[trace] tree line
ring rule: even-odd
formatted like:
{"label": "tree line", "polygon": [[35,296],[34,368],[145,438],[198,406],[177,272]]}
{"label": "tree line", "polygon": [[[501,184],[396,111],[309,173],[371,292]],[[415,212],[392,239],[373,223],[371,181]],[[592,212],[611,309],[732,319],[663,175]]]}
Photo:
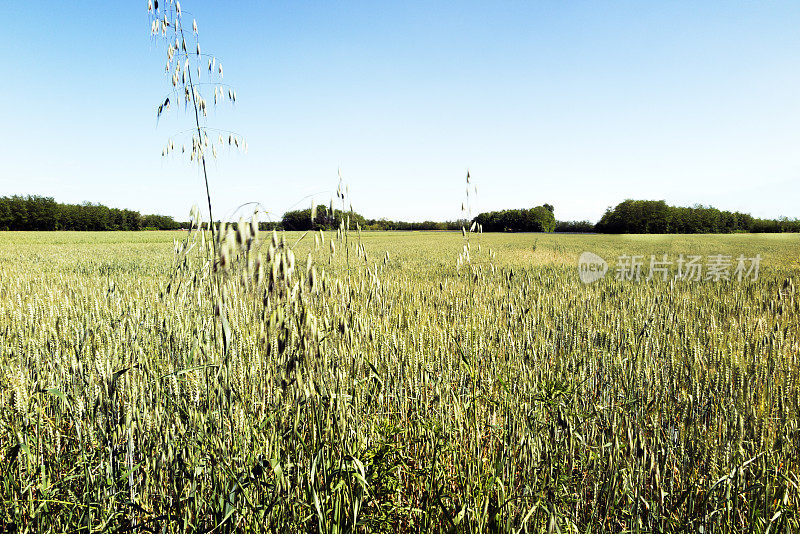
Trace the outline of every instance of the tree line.
{"label": "tree line", "polygon": [[472,221],[480,225],[483,231],[492,232],[553,232],[556,227],[556,221],[554,215],[554,207],[549,203],[529,209],[516,209],[486,212],[479,214]]}
{"label": "tree line", "polygon": [[[476,222],[486,232],[673,233],[723,233],[746,232],[763,233],[800,232],[800,220],[784,218],[774,219],[758,219],[746,213],[725,211],[708,206],[678,207],[669,205],[663,200],[655,201],[627,199],[612,208],[608,208],[600,221],[595,224],[589,221],[557,221],[554,216],[554,207],[548,203],[528,209],[501,210],[482,213],[470,220],[407,222],[384,219],[368,219],[354,211],[344,212],[321,205],[313,209],[287,211],[280,221],[259,223],[262,230],[282,229],[291,231],[320,230],[331,230],[339,227],[343,217],[349,217],[351,228],[358,226],[364,230],[459,230]],[[0,196],[0,230],[171,230],[190,227],[188,222],[177,222],[172,217],[161,215],[142,215],[137,211],[107,207],[97,203],[70,204],[58,203],[52,197],[34,196]]]}
{"label": "tree line", "polygon": [[[350,218],[351,228],[357,224],[363,230],[460,230],[466,227],[470,227],[473,222],[482,225],[483,231],[549,232],[555,231],[556,223],[553,213],[553,206],[546,204],[530,209],[506,210],[482,213],[472,220],[406,222],[383,219],[368,219],[355,212],[344,212],[344,216]],[[338,228],[342,219],[342,210],[331,210],[325,206],[320,206],[313,210],[310,208],[286,212],[279,223],[267,223],[262,226],[263,229],[280,228],[286,230],[329,230]]]}
{"label": "tree line", "polygon": [[595,231],[602,233],[724,233],[747,232],[761,233],[800,232],[800,220],[784,218],[776,219],[759,219],[745,213],[720,210],[709,206],[679,207],[669,205],[663,200],[658,201],[636,200],[627,199],[613,208],[609,208],[595,227]]}
{"label": "tree line", "polygon": [[432,221],[414,222],[394,221],[386,219],[368,219],[353,211],[343,211],[336,209],[332,210],[323,204],[313,209],[309,208],[301,210],[295,210],[286,212],[279,223],[265,223],[261,225],[261,229],[308,230],[333,230],[339,227],[344,213],[345,220],[349,216],[351,228],[354,228],[356,224],[364,230],[459,230],[468,222],[464,221],[448,221],[442,222]]}
{"label": "tree line", "polygon": [[103,205],[86,202],[82,204],[66,204],[56,202],[52,197],[34,196],[8,196],[0,197],[0,229],[7,230],[68,230],[91,231],[126,230],[142,230],[146,229],[171,230],[188,227],[188,223],[176,222],[172,217],[161,215],[143,215],[136,211],[125,209],[111,208]]}

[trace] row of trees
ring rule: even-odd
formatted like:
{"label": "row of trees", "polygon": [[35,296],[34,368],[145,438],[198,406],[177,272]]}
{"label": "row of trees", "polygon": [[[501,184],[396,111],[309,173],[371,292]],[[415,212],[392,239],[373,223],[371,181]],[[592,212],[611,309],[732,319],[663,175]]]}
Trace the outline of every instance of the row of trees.
{"label": "row of trees", "polygon": [[[279,227],[289,231],[320,230],[331,230],[339,227],[343,217],[343,211],[335,209],[332,212],[326,205],[319,205],[313,211],[309,208],[302,210],[289,211],[284,214]],[[357,224],[363,228],[367,225],[364,217],[355,212],[344,212],[345,221],[349,216],[351,227],[353,227]]]}
{"label": "row of trees", "polygon": [[[457,231],[464,227],[469,227],[473,221],[482,225],[484,231],[491,232],[509,231],[514,232],[572,232],[589,233],[597,231],[595,223],[588,221],[556,221],[554,215],[554,207],[548,203],[529,209],[504,210],[481,213],[471,221],[430,221],[416,222],[394,221],[386,219],[367,219],[355,212],[344,212],[349,216],[353,227],[357,222],[363,230],[389,231],[448,230]],[[332,213],[327,206],[318,206],[312,219],[312,208],[286,212],[280,221],[260,223],[260,230],[282,229],[298,231],[317,230],[329,230],[338,228],[341,220],[341,211],[335,209]]]}
{"label": "row of trees", "polygon": [[[313,217],[311,208],[286,212],[279,223],[266,223],[261,225],[263,229],[281,228],[287,230],[331,230],[339,227],[342,219],[342,211],[335,209],[331,211],[327,206],[321,205],[314,210]],[[459,230],[468,223],[464,221],[450,221],[440,222],[434,221],[412,222],[394,221],[386,219],[367,219],[356,212],[344,212],[344,218],[349,217],[352,229],[357,223],[363,230]]]}
{"label": "row of trees", "polygon": [[480,214],[472,220],[481,225],[484,231],[491,232],[505,231],[518,232],[551,232],[555,230],[556,224],[553,205],[545,204],[529,209],[517,209],[487,212]]}
{"label": "row of trees", "polygon": [[595,224],[587,220],[581,221],[557,221],[554,232],[575,233],[595,233]]}
{"label": "row of trees", "polygon": [[665,201],[632,200],[628,199],[607,210],[595,227],[595,231],[603,233],[722,233],[745,232],[800,232],[800,220],[783,218],[775,220],[757,219],[746,213],[725,211],[714,208],[697,205],[693,207],[677,207],[668,205]]}
{"label": "row of trees", "polygon": [[450,230],[459,230],[470,225],[467,221],[431,221],[413,222],[395,221],[384,219],[368,219],[366,228],[370,230],[389,230],[412,231],[426,231],[433,230],[437,231]]}
{"label": "row of trees", "polygon": [[[745,232],[761,233],[778,232],[800,232],[800,220],[784,218],[776,219],[757,219],[746,213],[726,211],[699,205],[692,207],[677,207],[668,205],[665,201],[632,200],[628,199],[607,210],[599,222],[583,221],[557,221],[554,216],[554,206],[546,204],[529,209],[504,210],[481,213],[471,221],[435,221],[413,222],[393,221],[385,219],[367,219],[355,212],[345,212],[354,228],[356,223],[364,230],[457,230],[470,226],[472,222],[480,224],[485,232],[537,232],[612,233],[722,233]],[[262,223],[262,229],[309,230],[326,230],[338,228],[342,215],[340,210],[331,211],[325,206],[318,206],[312,219],[312,209],[299,210],[287,212],[279,222]]]}
{"label": "row of trees", "polygon": [[[685,207],[670,206],[664,201],[632,200],[628,199],[607,210],[597,225],[587,221],[555,221],[553,205],[545,204],[529,209],[506,210],[481,213],[471,221],[482,225],[483,231],[542,232],[666,233],[800,232],[800,220],[783,218],[772,220],[755,218],[746,213],[725,211],[703,206]],[[149,229],[170,230],[188,227],[188,223],[176,222],[172,217],[159,215],[143,215],[133,210],[110,208],[101,204],[85,203],[79,205],[58,203],[52,197],[32,196],[0,197],[0,229],[9,230],[136,230]],[[286,212],[280,222],[259,224],[262,230],[277,228],[288,230],[329,230],[338,228],[343,216],[343,212],[321,204],[313,212],[311,208]],[[382,219],[367,219],[357,212],[345,212],[343,217],[349,217],[352,229],[357,224],[364,230],[458,230],[471,224],[467,221],[444,221],[405,222]]]}
{"label": "row of trees", "polygon": [[58,203],[52,197],[32,196],[13,196],[9,197],[0,197],[0,230],[86,230],[90,231],[115,230],[133,230],[152,229],[167,230],[178,229],[187,225],[174,221],[172,217],[160,215],[141,215],[139,212],[125,209],[110,208],[101,204],[85,203],[79,205]]}
{"label": "row of trees", "polygon": [[[414,222],[394,221],[386,219],[367,219],[355,212],[345,212],[344,216],[350,218],[351,228],[357,224],[364,230],[459,230],[463,227],[469,227],[474,222],[482,225],[484,231],[552,232],[557,226],[553,213],[553,206],[547,204],[530,209],[507,210],[483,213],[474,218],[473,221],[448,221],[441,222],[433,221]],[[262,228],[281,228],[285,230],[329,230],[339,228],[343,213],[335,208],[332,212],[327,206],[318,206],[313,213],[311,208],[286,212],[279,224],[265,223]]]}

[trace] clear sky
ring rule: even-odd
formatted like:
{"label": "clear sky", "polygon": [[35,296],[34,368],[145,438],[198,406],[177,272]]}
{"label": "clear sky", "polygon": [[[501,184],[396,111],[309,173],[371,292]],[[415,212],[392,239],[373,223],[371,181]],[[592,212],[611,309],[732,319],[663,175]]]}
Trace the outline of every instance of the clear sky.
{"label": "clear sky", "polygon": [[[181,6],[198,20],[202,51],[215,54],[224,64],[225,81],[237,87],[237,106],[222,106],[210,115],[209,125],[236,131],[248,140],[248,154],[226,153],[209,167],[215,217],[229,213],[239,204],[257,200],[278,218],[286,209],[311,205],[309,195],[326,204],[337,186],[337,167],[349,185],[354,208],[366,216],[410,220],[458,218],[467,168],[478,186],[477,210],[529,207],[547,202],[555,206],[557,219],[598,219],[606,208],[626,198],[663,199],[678,205],[708,204],[764,217],[800,217],[800,1],[699,2],[522,1],[234,2],[184,0]],[[186,219],[192,204],[204,205],[204,191],[197,167],[180,158],[161,159],[163,143],[191,126],[190,117],[175,108],[157,124],[155,109],[172,86],[163,72],[166,51],[149,36],[146,0],[89,2],[3,1],[0,22],[0,194],[41,194],[63,202],[91,201]]]}

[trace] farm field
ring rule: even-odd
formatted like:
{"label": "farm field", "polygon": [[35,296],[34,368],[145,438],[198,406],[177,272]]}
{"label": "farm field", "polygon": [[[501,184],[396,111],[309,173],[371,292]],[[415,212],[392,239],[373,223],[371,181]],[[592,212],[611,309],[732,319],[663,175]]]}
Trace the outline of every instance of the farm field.
{"label": "farm field", "polygon": [[[122,531],[503,532],[795,532],[800,530],[800,331],[800,234],[662,235],[468,234],[444,232],[379,232],[252,234],[247,225],[212,247],[209,236],[193,232],[0,232],[0,497],[0,522],[25,532]],[[645,280],[651,254],[675,261],[680,256],[731,256],[730,280]],[[609,273],[587,285],[578,278],[578,257],[587,250],[609,262]],[[614,266],[621,255],[644,257],[643,277],[617,281]],[[738,256],[761,259],[757,278],[732,276]]]}

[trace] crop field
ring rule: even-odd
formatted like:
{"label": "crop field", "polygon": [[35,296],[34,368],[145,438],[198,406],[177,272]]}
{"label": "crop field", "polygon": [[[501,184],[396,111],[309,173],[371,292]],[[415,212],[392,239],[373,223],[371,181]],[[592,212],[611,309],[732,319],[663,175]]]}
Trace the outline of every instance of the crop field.
{"label": "crop field", "polygon": [[[527,234],[328,232],[257,234],[246,224],[227,228],[216,242],[202,232],[0,233],[0,532],[227,532],[240,531],[331,532],[800,532],[800,332],[800,235],[628,236]],[[647,276],[651,256],[666,256],[675,270],[679,256],[730,256],[730,277],[693,280]],[[577,258],[587,250],[609,262],[608,273],[594,284],[580,281]],[[617,280],[619,256],[643,256],[642,277]],[[734,276],[738,256],[761,259],[757,276]]]}

